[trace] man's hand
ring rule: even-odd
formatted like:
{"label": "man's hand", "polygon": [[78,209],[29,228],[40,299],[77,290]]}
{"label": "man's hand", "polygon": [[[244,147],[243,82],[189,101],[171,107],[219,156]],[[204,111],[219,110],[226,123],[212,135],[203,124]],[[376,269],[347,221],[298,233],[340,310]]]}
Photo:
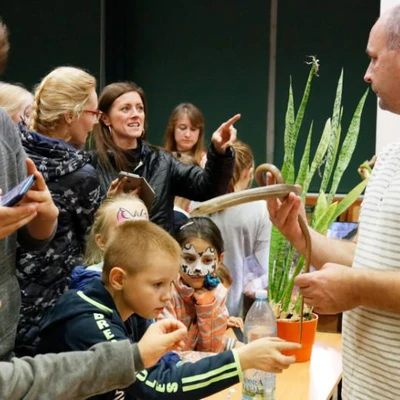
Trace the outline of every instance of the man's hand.
{"label": "man's hand", "polygon": [[355,294],[355,284],[357,284],[354,269],[339,264],[329,263],[325,263],[320,270],[310,273],[301,274],[297,276],[294,283],[299,287],[304,298],[305,303],[313,307],[316,312],[323,314],[336,314],[360,306],[360,301]]}
{"label": "man's hand", "polygon": [[295,356],[286,356],[280,353],[283,350],[289,350],[298,349],[302,346],[298,343],[286,342],[278,338],[262,338],[253,341],[241,347],[236,350],[239,356],[241,367],[244,370],[251,368],[262,370],[268,372],[279,373],[286,369],[295,362]]}
{"label": "man's hand", "polygon": [[[294,193],[290,193],[286,198],[282,200],[277,198],[267,198],[267,204],[270,220],[293,245],[300,253],[304,253],[306,246],[305,238],[298,221],[298,216],[301,215],[305,222],[306,220],[307,222],[305,209],[301,201],[301,198]],[[272,175],[268,172],[267,179],[268,185],[273,184],[274,182]],[[301,190],[300,186],[297,187]]]}
{"label": "man's hand", "polygon": [[187,330],[184,324],[177,320],[171,319],[164,319],[150,325],[146,332],[138,343],[139,349],[144,366],[147,368],[157,363],[164,354],[170,351],[179,351],[183,349],[185,344],[184,339],[187,334]]}
{"label": "man's hand", "polygon": [[217,152],[221,154],[225,154],[227,148],[232,145],[232,143],[236,140],[237,132],[233,125],[236,121],[240,119],[241,115],[237,114],[225,122],[213,133],[211,140]]}

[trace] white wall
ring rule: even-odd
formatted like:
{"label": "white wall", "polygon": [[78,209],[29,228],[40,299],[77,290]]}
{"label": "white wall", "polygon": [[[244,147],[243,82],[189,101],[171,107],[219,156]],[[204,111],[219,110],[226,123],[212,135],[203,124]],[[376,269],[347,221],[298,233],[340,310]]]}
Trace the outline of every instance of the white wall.
{"label": "white wall", "polygon": [[[382,110],[377,106],[377,121],[376,144],[376,151],[377,153],[387,144],[400,140],[400,115],[398,115]],[[389,8],[395,5],[400,3],[400,0],[381,0],[381,14]]]}

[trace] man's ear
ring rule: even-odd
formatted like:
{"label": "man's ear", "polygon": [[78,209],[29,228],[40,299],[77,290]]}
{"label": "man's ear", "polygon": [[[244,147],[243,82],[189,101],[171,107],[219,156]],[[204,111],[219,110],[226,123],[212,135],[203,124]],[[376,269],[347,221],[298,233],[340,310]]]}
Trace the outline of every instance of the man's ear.
{"label": "man's ear", "polygon": [[126,271],[119,267],[113,267],[110,272],[109,275],[109,285],[114,289],[119,291],[123,289],[123,286],[126,274]]}

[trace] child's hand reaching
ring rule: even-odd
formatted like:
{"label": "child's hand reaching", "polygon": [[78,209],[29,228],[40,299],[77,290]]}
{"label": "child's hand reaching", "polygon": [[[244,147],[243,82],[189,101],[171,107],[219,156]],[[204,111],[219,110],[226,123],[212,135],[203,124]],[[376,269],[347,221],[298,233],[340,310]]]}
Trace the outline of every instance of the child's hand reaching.
{"label": "child's hand reaching", "polygon": [[242,370],[245,370],[250,368],[259,369],[268,372],[279,373],[286,369],[295,362],[295,356],[286,356],[281,353],[282,350],[287,350],[298,349],[302,346],[298,343],[286,342],[281,339],[274,337],[269,338],[263,338],[255,340],[241,347],[236,350],[239,357]]}
{"label": "child's hand reaching", "polygon": [[213,290],[209,290],[203,287],[204,288],[196,289],[194,292],[193,296],[196,301],[196,304],[201,305],[205,305],[213,303],[215,300],[215,295]]}
{"label": "child's hand reaching", "polygon": [[231,328],[234,327],[236,327],[242,330],[242,331],[244,330],[244,326],[243,319],[239,317],[229,316],[227,323],[227,326]]}
{"label": "child's hand reaching", "polygon": [[180,351],[184,346],[184,340],[187,334],[187,330],[184,324],[177,320],[169,319],[165,319],[151,324],[143,336],[138,343],[139,349],[144,366],[147,368],[157,363],[162,356],[170,351]]}

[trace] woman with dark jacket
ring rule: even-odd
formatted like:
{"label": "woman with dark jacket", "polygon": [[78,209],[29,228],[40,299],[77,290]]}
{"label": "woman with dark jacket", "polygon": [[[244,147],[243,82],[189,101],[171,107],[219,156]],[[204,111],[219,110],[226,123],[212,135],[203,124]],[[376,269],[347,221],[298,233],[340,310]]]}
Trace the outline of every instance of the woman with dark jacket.
{"label": "woman with dark jacket", "polygon": [[118,183],[116,179],[120,170],[143,176],[154,190],[155,196],[150,211],[150,219],[168,231],[173,233],[173,214],[174,196],[180,196],[193,200],[202,201],[227,193],[234,166],[234,153],[230,145],[236,138],[236,129],[232,126],[240,117],[239,113],[220,126],[213,135],[210,148],[207,154],[207,162],[204,169],[196,166],[188,166],[175,159],[169,152],[150,146],[146,140],[146,101],[144,91],[133,82],[120,82],[107,85],[102,92],[99,99],[99,109],[102,113],[101,119],[94,131],[94,136],[96,148],[96,165],[103,190],[107,191],[110,185],[117,187]]}
{"label": "woman with dark jacket", "polygon": [[38,331],[38,324],[47,309],[53,306],[68,287],[72,268],[82,263],[86,235],[94,220],[94,214],[103,198],[96,170],[92,167],[90,155],[78,150],[84,145],[88,131],[92,130],[98,116],[95,78],[80,69],[69,67],[61,67],[54,70],[44,78],[37,88],[34,97],[31,131],[22,123],[18,125],[23,146],[27,154],[34,162],[37,168],[43,175],[54,202],[59,209],[58,225],[54,238],[46,249],[34,251],[18,248],[17,273],[22,293],[22,305],[16,343],[16,351],[19,356],[31,355],[36,342]]}

